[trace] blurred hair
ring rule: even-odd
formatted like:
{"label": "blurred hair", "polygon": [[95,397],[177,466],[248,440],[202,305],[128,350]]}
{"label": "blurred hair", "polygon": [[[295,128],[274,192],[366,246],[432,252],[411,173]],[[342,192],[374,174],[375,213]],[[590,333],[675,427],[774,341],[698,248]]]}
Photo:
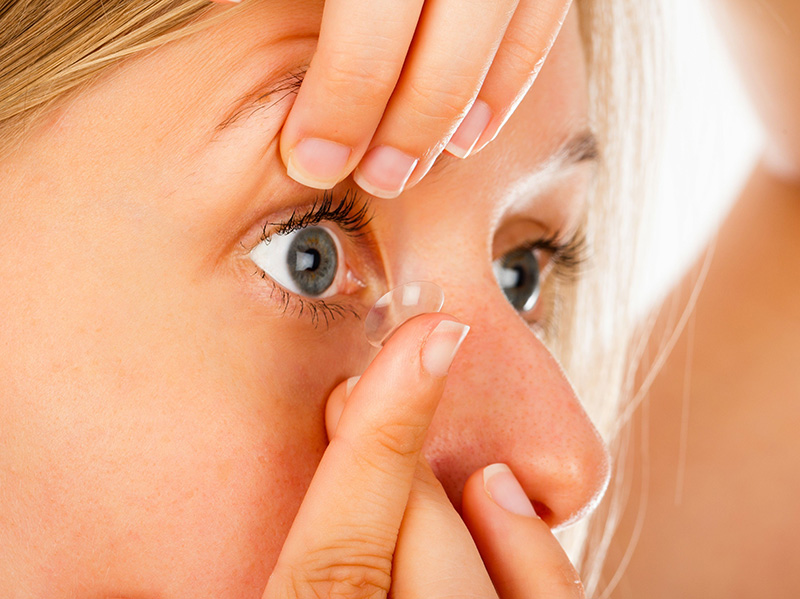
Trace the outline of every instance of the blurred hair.
{"label": "blurred hair", "polygon": [[[585,217],[584,229],[592,252],[582,274],[559,290],[561,313],[556,318],[558,325],[546,341],[563,366],[593,422],[610,447],[612,459],[626,456],[628,437],[628,405],[635,391],[637,369],[650,322],[642,320],[642,307],[635,305],[639,285],[643,285],[644,240],[652,223],[655,179],[655,147],[659,136],[658,119],[662,52],[659,3],[639,0],[576,0],[580,15],[589,74],[591,124],[599,140],[602,162]],[[615,581],[601,580],[603,561],[617,526],[628,490],[625,469],[613,467],[609,487],[599,507],[588,517],[557,535],[580,571],[588,596],[604,599],[612,592]]]}

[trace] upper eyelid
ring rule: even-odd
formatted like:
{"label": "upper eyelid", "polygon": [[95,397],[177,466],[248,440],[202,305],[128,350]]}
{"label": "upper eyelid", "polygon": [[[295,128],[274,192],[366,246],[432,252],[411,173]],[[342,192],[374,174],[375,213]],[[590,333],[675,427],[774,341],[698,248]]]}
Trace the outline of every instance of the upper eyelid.
{"label": "upper eyelid", "polygon": [[[362,238],[374,215],[370,200],[362,196],[355,190],[347,190],[338,201],[333,192],[328,190],[316,197],[313,203],[300,208],[295,208],[289,217],[282,221],[274,222],[267,220],[262,227],[262,239],[266,238],[275,233],[285,233],[322,223],[326,221],[334,223],[344,232],[355,239]],[[269,227],[276,229],[271,233],[266,233]]]}

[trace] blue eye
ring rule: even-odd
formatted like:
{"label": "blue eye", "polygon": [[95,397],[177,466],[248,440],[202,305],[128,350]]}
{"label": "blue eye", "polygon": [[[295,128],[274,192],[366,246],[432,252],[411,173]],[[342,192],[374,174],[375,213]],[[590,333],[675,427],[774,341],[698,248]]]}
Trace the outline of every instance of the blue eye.
{"label": "blue eye", "polygon": [[336,284],[340,263],[340,249],[338,241],[325,227],[314,226],[302,228],[285,234],[276,234],[258,244],[250,253],[251,260],[276,282],[289,291],[303,296],[317,298],[335,295],[338,291]]}
{"label": "blue eye", "polygon": [[515,309],[521,312],[528,312],[534,308],[539,297],[540,289],[540,274],[539,263],[533,249],[525,248],[518,248],[493,261],[493,269],[496,278],[507,299]]}

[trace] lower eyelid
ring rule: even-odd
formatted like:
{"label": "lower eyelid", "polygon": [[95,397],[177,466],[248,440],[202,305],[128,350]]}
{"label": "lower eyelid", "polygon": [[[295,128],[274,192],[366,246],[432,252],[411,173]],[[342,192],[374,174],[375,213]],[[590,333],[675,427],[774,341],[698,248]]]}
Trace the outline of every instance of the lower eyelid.
{"label": "lower eyelid", "polygon": [[[346,243],[339,236],[343,234],[337,231],[335,225],[318,224],[313,226],[325,228],[334,239],[340,258],[340,269],[333,287],[340,287],[337,292],[328,296],[306,297],[289,290],[283,286],[249,258],[250,252],[247,253],[248,261],[255,269],[250,273],[258,276],[261,302],[267,300],[282,314],[291,315],[307,319],[315,327],[327,327],[345,319],[361,320],[368,310],[367,303],[371,303],[368,297],[363,297],[361,293],[368,289],[369,285],[351,265],[349,257],[344,247]],[[260,242],[269,240],[271,236]],[[375,294],[369,293],[370,297]]]}
{"label": "lower eyelid", "polygon": [[311,325],[315,328],[322,326],[328,328],[338,321],[348,318],[352,318],[358,321],[362,320],[362,315],[353,307],[345,303],[331,302],[321,299],[314,300],[296,295],[283,288],[275,281],[264,275],[271,287],[270,298],[278,304],[278,309],[282,311],[282,315],[290,315],[308,319]]}

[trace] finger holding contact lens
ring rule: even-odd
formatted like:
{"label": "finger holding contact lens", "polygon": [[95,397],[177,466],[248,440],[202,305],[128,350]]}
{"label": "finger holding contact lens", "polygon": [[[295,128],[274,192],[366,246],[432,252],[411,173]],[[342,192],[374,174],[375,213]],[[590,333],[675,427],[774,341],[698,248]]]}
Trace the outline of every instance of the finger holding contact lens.
{"label": "finger holding contact lens", "polygon": [[444,294],[442,289],[434,283],[425,281],[416,281],[404,284],[391,290],[378,299],[366,317],[365,322],[365,333],[370,344],[376,347],[382,347],[400,325],[411,318],[426,313],[436,313],[441,311],[444,301]]}

